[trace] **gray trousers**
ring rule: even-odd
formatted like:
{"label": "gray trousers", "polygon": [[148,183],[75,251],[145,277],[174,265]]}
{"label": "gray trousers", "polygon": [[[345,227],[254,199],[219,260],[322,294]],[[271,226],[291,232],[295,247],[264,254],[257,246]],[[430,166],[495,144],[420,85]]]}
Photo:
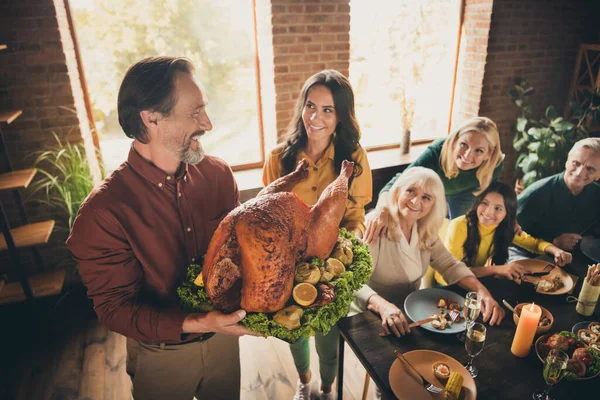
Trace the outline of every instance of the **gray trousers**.
{"label": "gray trousers", "polygon": [[216,334],[211,338],[204,342],[165,346],[151,345],[127,338],[127,372],[132,380],[132,395],[135,400],[192,400],[195,396],[198,400],[213,399],[240,399],[240,373],[239,340],[237,336]]}

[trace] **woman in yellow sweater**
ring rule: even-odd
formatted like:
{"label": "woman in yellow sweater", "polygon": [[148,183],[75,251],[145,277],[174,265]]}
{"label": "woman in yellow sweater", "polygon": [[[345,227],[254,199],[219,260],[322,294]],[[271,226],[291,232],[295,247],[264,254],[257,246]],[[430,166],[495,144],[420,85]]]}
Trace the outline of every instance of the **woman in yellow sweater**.
{"label": "woman in yellow sweater", "polygon": [[[469,266],[477,277],[492,275],[504,277],[511,280],[519,279],[524,275],[531,272],[527,268],[515,263],[506,264],[508,257],[508,247],[512,243],[529,251],[539,254],[546,253],[554,257],[555,263],[561,267],[571,262],[572,258],[571,254],[541,239],[537,239],[524,232],[515,236],[517,200],[514,190],[508,185],[498,182],[492,184],[476,198],[475,202],[467,214],[451,221],[447,233],[445,243],[449,251],[457,258]],[[441,276],[437,273],[435,278],[438,283],[445,284]]]}
{"label": "woman in yellow sweater", "polygon": [[[296,185],[292,190],[308,205],[314,205],[323,191],[340,173],[342,160],[354,161],[354,172],[349,182],[349,198],[341,225],[361,237],[365,228],[365,205],[371,201],[372,193],[372,178],[366,152],[359,144],[360,129],[355,116],[354,94],[350,83],[346,77],[334,70],[324,70],[310,77],[305,83],[297,100],[294,115],[290,123],[286,140],[272,151],[263,168],[263,183],[267,185],[280,177],[293,171],[300,160],[304,158],[309,164],[308,177]],[[337,366],[338,331],[335,326],[327,335],[315,334],[315,343],[319,359],[321,381],[319,398],[323,400],[333,399],[332,385],[336,376]],[[308,340],[302,336],[298,341],[290,345],[295,365],[299,375],[299,379],[294,400],[309,399],[312,383],[312,374],[310,368],[310,350]]]}

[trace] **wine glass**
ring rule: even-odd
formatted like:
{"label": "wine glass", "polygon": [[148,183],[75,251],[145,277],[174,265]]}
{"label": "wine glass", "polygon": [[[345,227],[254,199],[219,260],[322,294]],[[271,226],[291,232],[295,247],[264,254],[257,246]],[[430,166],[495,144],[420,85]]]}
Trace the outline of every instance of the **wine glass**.
{"label": "wine glass", "polygon": [[[478,317],[480,313],[481,307],[481,300],[476,292],[468,292],[465,297],[465,302],[463,308],[463,315],[466,321],[466,325],[467,329]],[[457,338],[461,341],[465,342],[465,332],[460,332],[462,333],[457,334]]]}
{"label": "wine glass", "polygon": [[486,337],[486,327],[481,323],[473,322],[467,326],[467,331],[465,343],[465,348],[469,356],[468,362],[464,366],[474,379],[478,374],[478,370],[473,364],[473,360],[482,350],[484,346]]}
{"label": "wine glass", "polygon": [[569,358],[567,354],[557,349],[553,349],[548,354],[545,360],[543,374],[547,387],[542,391],[537,391],[533,393],[532,398],[535,400],[550,400],[554,399],[549,395],[552,386],[560,381],[564,375],[567,364]]}

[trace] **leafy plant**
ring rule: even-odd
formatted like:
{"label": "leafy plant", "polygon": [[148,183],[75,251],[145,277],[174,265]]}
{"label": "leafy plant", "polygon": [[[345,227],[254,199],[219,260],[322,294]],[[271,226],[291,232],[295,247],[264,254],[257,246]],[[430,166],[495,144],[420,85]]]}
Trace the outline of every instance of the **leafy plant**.
{"label": "leafy plant", "polygon": [[[521,179],[525,188],[539,179],[558,173],[563,170],[569,152],[575,142],[589,136],[587,129],[584,122],[590,117],[600,113],[594,107],[593,99],[583,108],[571,103],[573,113],[569,122],[559,115],[555,107],[551,105],[546,108],[544,117],[538,120],[532,117],[533,109],[530,103],[530,97],[536,92],[525,79],[517,78],[514,85],[509,92],[515,105],[521,109],[521,115],[517,119],[515,126],[515,135],[513,139],[513,146],[517,156],[515,167],[516,178]],[[597,90],[595,96],[599,96]]]}
{"label": "leafy plant", "polygon": [[70,228],[81,204],[93,188],[93,182],[84,147],[82,143],[73,144],[67,141],[62,142],[57,135],[53,133],[57,144],[47,150],[35,153],[37,157],[34,166],[42,177],[30,186],[29,197],[39,192],[43,192],[46,196],[43,200],[35,199],[51,207],[56,207],[64,210],[69,218],[68,223]]}

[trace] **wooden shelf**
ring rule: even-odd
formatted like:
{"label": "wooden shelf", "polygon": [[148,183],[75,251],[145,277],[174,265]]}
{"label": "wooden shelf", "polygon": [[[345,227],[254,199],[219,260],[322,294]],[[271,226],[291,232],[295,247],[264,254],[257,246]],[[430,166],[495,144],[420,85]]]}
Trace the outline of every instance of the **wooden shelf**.
{"label": "wooden shelf", "polygon": [[3,44],[0,44],[0,50],[3,50],[7,48],[7,45]]}
{"label": "wooden shelf", "polygon": [[0,173],[0,190],[9,190],[25,188],[30,184],[37,171],[36,169],[27,169],[23,170],[15,171],[7,173]]}
{"label": "wooden shelf", "polygon": [[[64,269],[59,269],[31,275],[28,279],[31,287],[34,292],[34,297],[37,298],[60,294],[62,290],[66,274]],[[21,302],[26,300],[26,296],[22,289],[20,282],[16,282],[6,283],[4,288],[0,294],[0,304],[4,304]]]}
{"label": "wooden shelf", "polygon": [[22,110],[11,110],[7,111],[0,111],[0,123],[5,123],[9,124],[11,123],[22,114]]}
{"label": "wooden shelf", "polygon": [[[48,221],[34,223],[11,229],[11,233],[14,241],[17,248],[22,248],[42,245],[47,243],[55,223],[52,219]],[[4,235],[0,235],[0,252],[8,249]]]}

